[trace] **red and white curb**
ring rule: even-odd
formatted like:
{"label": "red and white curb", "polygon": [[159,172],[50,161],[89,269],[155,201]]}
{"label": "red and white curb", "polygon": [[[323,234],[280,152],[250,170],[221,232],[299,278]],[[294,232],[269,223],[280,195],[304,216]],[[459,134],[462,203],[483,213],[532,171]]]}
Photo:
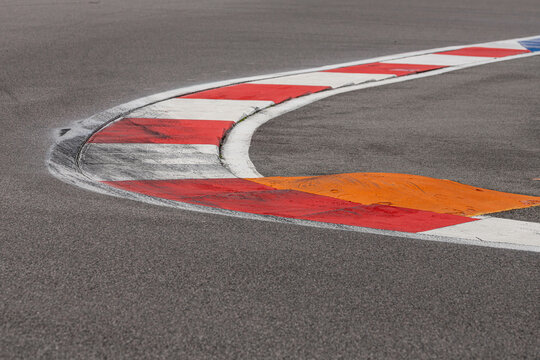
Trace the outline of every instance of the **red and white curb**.
{"label": "red and white curb", "polygon": [[64,129],[51,151],[47,162],[50,172],[62,180],[94,191],[182,209],[249,218],[430,240],[534,251],[540,251],[540,224],[487,217],[470,218],[387,206],[374,206],[321,197],[300,192],[273,189],[246,179],[261,177],[249,159],[248,151],[252,135],[258,126],[275,117],[321,99],[345,92],[433,75],[494,62],[540,54],[540,36],[526,38],[463,46],[456,46],[396,55],[299,71],[225,81],[178,89],[133,101],[74,124],[68,129]]}

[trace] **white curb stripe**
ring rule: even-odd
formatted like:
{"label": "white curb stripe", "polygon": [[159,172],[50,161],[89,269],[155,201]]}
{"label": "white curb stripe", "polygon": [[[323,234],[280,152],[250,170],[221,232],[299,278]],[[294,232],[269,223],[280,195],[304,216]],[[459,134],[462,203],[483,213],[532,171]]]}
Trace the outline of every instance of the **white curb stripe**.
{"label": "white curb stripe", "polygon": [[199,120],[211,120],[238,121],[256,112],[258,110],[275,104],[271,101],[232,100],[194,99],[183,99],[175,98],[169,100],[163,101],[137,110],[129,114],[129,117],[136,118],[180,119]]}
{"label": "white curb stripe", "polygon": [[376,81],[394,77],[396,75],[388,74],[371,74],[349,73],[321,72],[312,73],[293,75],[251,82],[254,84],[270,84],[293,85],[322,86],[328,86],[335,88],[363,83],[372,81]]}
{"label": "white curb stripe", "polygon": [[422,232],[425,234],[449,237],[455,237],[464,239],[493,242],[515,244],[540,247],[540,223],[527,222],[500,218],[485,217],[480,220]]}
{"label": "white curb stripe", "polygon": [[499,41],[482,44],[481,43],[481,47],[492,48],[510,49],[517,50],[528,50],[516,41],[510,41],[512,40],[509,41]]}
{"label": "white curb stripe", "polygon": [[490,59],[494,59],[491,57],[484,57],[464,56],[456,55],[434,54],[430,54],[428,55],[423,55],[411,57],[402,58],[394,60],[385,61],[382,63],[403,64],[430,65],[445,66],[453,66],[469,64],[477,62],[483,62]]}
{"label": "white curb stripe", "polygon": [[221,164],[209,165],[199,165],[195,167],[190,165],[172,165],[166,166],[159,164],[146,164],[135,166],[126,162],[125,164],[99,164],[83,165],[82,170],[86,173],[88,177],[96,181],[117,181],[140,180],[164,180],[187,179],[208,179],[233,178],[236,177],[222,167]]}
{"label": "white curb stripe", "polygon": [[82,154],[81,161],[81,167],[85,174],[99,181],[146,180],[170,179],[209,178],[229,178],[234,176],[224,169],[219,159],[219,150],[217,146],[213,145],[156,144],[123,144],[89,143]]}

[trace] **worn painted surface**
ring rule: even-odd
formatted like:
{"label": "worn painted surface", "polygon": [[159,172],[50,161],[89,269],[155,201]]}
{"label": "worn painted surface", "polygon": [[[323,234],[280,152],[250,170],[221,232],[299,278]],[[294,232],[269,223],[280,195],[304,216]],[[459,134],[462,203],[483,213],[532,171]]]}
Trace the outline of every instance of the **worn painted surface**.
{"label": "worn painted surface", "polygon": [[91,143],[150,143],[173,144],[209,144],[218,145],[226,132],[229,129],[234,125],[234,121],[195,120],[132,118],[125,118],[114,123],[93,135],[88,142]]}
{"label": "worn painted surface", "polygon": [[165,144],[143,143],[88,143],[80,159],[80,168],[86,176],[99,181],[122,181],[126,180],[163,179],[219,178],[235,177],[223,167],[219,159],[218,145],[202,144]]}

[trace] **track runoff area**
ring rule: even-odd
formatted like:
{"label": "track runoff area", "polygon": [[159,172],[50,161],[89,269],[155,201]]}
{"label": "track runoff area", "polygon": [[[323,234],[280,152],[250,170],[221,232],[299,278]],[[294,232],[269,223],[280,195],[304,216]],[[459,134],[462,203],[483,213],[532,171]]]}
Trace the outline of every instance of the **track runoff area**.
{"label": "track runoff area", "polygon": [[264,220],[412,238],[540,252],[540,224],[486,216],[491,213],[540,205],[540,197],[494,191],[451,181],[409,174],[379,173],[350,173],[320,176],[264,177],[258,173],[249,158],[248,152],[252,135],[260,125],[275,117],[324,98],[345,92],[428,76],[499,61],[512,60],[540,54],[540,36],[428,50],[300,71],[232,80],[179,89],[133,101],[74,124],[70,128],[62,130],[49,155],[48,165],[52,174],[67,182],[99,192],[182,209]]}

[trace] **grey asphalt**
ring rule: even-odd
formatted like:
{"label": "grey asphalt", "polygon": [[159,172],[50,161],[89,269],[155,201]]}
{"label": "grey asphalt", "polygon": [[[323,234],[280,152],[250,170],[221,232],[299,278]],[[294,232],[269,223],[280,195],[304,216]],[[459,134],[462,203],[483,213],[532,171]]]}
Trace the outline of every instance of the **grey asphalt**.
{"label": "grey asphalt", "polygon": [[[540,256],[534,253],[438,243],[256,221],[182,211],[96,194],[64,183],[50,176],[45,165],[46,153],[54,140],[55,129],[132,99],[191,84],[317,66],[409,51],[540,34],[538,1],[365,1],[126,1],[68,1],[8,0],[1,3],[0,20],[1,223],[0,260],[0,358],[531,358],[540,354]],[[251,153],[258,170],[267,175],[298,175],[356,171],[405,172],[452,179],[486,188],[538,195],[538,165],[540,56],[336,96],[274,120],[257,131]],[[538,212],[527,210],[500,215],[538,221]]]}

